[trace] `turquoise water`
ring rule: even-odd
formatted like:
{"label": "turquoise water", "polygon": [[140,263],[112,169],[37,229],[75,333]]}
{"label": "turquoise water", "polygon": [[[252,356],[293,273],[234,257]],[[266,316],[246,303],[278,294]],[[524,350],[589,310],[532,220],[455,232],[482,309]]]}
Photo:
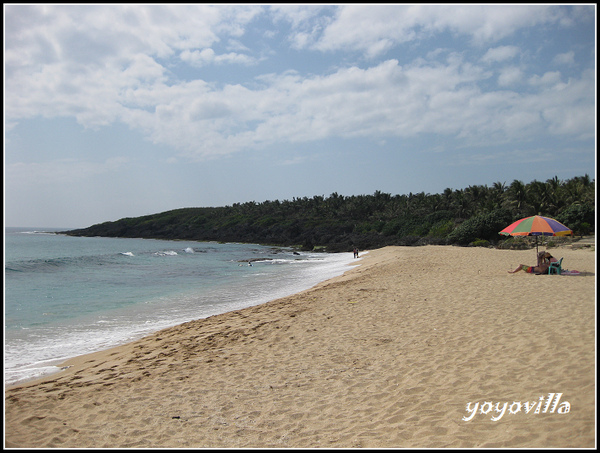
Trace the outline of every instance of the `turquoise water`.
{"label": "turquoise water", "polygon": [[38,377],[58,370],[57,365],[68,358],[122,344],[157,330],[184,322],[259,304],[306,289],[346,271],[353,258],[351,253],[336,254],[298,253],[290,249],[244,244],[224,244],[188,241],[171,241],[117,238],[81,238],[55,234],[49,230],[6,228],[5,236],[5,385]]}

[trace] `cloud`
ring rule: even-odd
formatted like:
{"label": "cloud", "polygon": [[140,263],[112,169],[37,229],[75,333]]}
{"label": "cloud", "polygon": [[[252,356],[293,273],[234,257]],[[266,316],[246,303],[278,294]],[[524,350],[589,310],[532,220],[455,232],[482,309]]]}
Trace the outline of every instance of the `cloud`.
{"label": "cloud", "polygon": [[[510,92],[485,92],[477,86],[491,76],[488,72],[453,55],[445,63],[419,61],[401,67],[395,59],[364,69],[354,67],[344,68],[328,75],[305,77],[292,73],[262,78],[266,85],[256,90],[238,85],[227,85],[220,89],[203,84],[192,84],[188,86],[166,87],[155,112],[138,112],[141,116],[129,124],[146,128],[156,143],[176,143],[189,157],[202,158],[248,150],[278,142],[299,143],[334,137],[412,137],[422,134],[444,134],[479,143],[524,138],[534,131],[541,132],[546,127],[553,133],[577,135],[594,128],[587,120],[578,126],[573,120],[559,128],[561,112],[572,117],[577,110],[593,108],[593,102],[581,95],[584,87],[593,91],[593,76],[562,85],[559,73],[548,73],[530,82],[540,90],[525,94]],[[521,79],[522,75],[517,68],[501,73],[499,84],[506,86]]]}
{"label": "cloud", "polygon": [[[30,6],[7,5],[5,111],[9,125],[22,118],[71,116],[86,127],[103,127],[117,121],[142,132],[154,143],[168,145],[191,159],[211,158],[280,143],[301,143],[334,137],[368,137],[378,142],[389,137],[410,137],[437,133],[469,143],[494,142],[531,136],[534,131],[587,136],[595,131],[587,117],[595,102],[581,92],[595,93],[594,76],[587,74],[564,83],[559,72],[548,71],[539,76],[509,63],[522,52],[517,45],[488,45],[535,24],[569,26],[578,14],[556,7],[386,5],[375,8],[370,5],[245,7],[220,5],[136,6]],[[256,18],[269,16],[273,23],[288,23],[294,45],[317,53],[353,50],[369,58],[364,66],[336,59],[336,66],[309,75],[283,70],[248,79],[244,84],[178,78],[173,68],[182,65],[198,74],[198,68],[256,65],[259,61],[242,39]],[[477,60],[469,61],[464,53],[435,49],[403,65],[393,58],[374,60],[402,42],[424,40],[444,31],[467,38],[479,49]],[[526,80],[530,86],[527,92],[508,91]],[[556,61],[566,63],[573,59],[572,51],[558,55]],[[490,91],[489,82],[496,73],[499,91]],[[230,52],[214,50],[219,46]]]}
{"label": "cloud", "polygon": [[559,71],[550,71],[545,73],[541,76],[537,75],[538,74],[534,75],[529,78],[529,84],[533,86],[553,86],[561,82],[561,75]]}
{"label": "cloud", "polygon": [[[581,140],[595,138],[595,131],[596,111],[594,102],[590,101],[590,93],[595,93],[595,70],[585,70],[580,79],[569,79],[567,83],[559,82],[544,89],[544,96],[539,98],[539,106],[543,119],[548,122],[547,130],[554,135],[569,135]],[[551,73],[549,78],[553,78],[555,74]]]}
{"label": "cloud", "polygon": [[417,25],[417,14],[413,14],[416,7],[401,7],[385,5],[378,8],[374,8],[368,5],[351,5],[340,7],[334,20],[325,27],[318,39],[314,39],[313,48],[323,51],[331,51],[346,48],[363,51],[370,57],[376,56],[390,49],[392,45],[415,39],[416,33],[413,28]]}
{"label": "cloud", "polygon": [[519,48],[515,46],[498,46],[500,47],[490,48],[482,58],[482,61],[487,63],[500,62],[512,59],[519,53]]}
{"label": "cloud", "polygon": [[574,51],[569,51],[569,52],[558,54],[554,57],[553,62],[557,64],[564,65],[570,65],[574,64],[575,58],[574,60],[575,55]]}
{"label": "cloud", "polygon": [[64,184],[70,184],[80,181],[84,181],[94,176],[121,171],[131,160],[125,157],[114,157],[101,162],[86,161],[78,159],[61,159],[45,162],[34,162],[30,163],[18,162],[7,165],[5,172],[7,180],[13,188],[50,185],[55,183]]}
{"label": "cloud", "polygon": [[498,85],[502,87],[506,87],[515,85],[521,82],[523,77],[523,73],[521,69],[517,67],[512,66],[510,67],[506,67],[500,70],[500,74],[498,77]]}
{"label": "cloud", "polygon": [[212,64],[226,64],[235,63],[248,65],[256,62],[257,61],[253,58],[243,54],[233,52],[217,55],[212,49],[208,48],[201,51],[192,51],[186,50],[182,52],[180,56],[181,60],[194,66],[199,67]]}
{"label": "cloud", "polygon": [[304,16],[293,23],[297,30],[294,40],[298,46],[316,49],[321,51],[350,50],[361,51],[370,58],[383,54],[394,46],[406,42],[426,39],[438,33],[450,32],[456,35],[470,37],[473,45],[480,45],[501,40],[524,28],[540,24],[556,24],[567,26],[573,24],[568,12],[556,6],[540,6],[536,5],[515,7],[510,5],[467,5],[463,6],[451,5],[381,5],[375,8],[371,5],[346,5],[338,8],[332,18],[310,28],[305,26],[301,30],[298,24],[308,18]]}
{"label": "cloud", "polygon": [[477,45],[497,41],[513,34],[520,29],[540,24],[549,24],[556,23],[562,15],[561,11],[552,7],[532,5],[514,8],[509,5],[480,5],[472,6],[467,5],[459,7],[454,6],[430,7],[428,26],[438,31],[448,30],[459,35],[470,36],[473,44]]}
{"label": "cloud", "polygon": [[180,5],[175,8],[157,5],[63,6],[41,6],[11,5],[6,7],[7,17],[5,56],[7,117],[10,123],[21,118],[39,116],[74,116],[80,124],[89,127],[104,126],[127,115],[122,106],[137,95],[131,91],[157,84],[164,85],[171,73],[158,61],[180,53],[190,63],[199,64],[234,62],[250,63],[251,59],[241,54],[232,53],[217,55],[209,47],[220,40],[219,35],[238,36],[243,32],[242,27],[262,11],[256,8],[196,5]]}
{"label": "cloud", "polygon": [[34,69],[39,62],[41,54],[45,64],[60,61],[84,63],[100,66],[108,61],[127,59],[133,54],[143,53],[154,57],[165,58],[180,50],[196,47],[207,47],[218,41],[217,24],[222,29],[227,28],[224,24],[229,23],[235,29],[235,20],[230,17],[230,9],[205,6],[191,6],[183,5],[176,8],[158,5],[139,6],[135,5],[112,5],[108,6],[68,5],[40,7],[36,6],[11,5],[6,8],[8,19],[6,57],[9,65],[14,66],[17,60],[23,68]]}
{"label": "cloud", "polygon": [[123,79],[122,83],[126,86],[138,86],[155,81],[166,81],[166,70],[162,65],[158,63],[150,56],[143,54],[135,54],[130,59],[129,64],[123,67],[119,70]]}

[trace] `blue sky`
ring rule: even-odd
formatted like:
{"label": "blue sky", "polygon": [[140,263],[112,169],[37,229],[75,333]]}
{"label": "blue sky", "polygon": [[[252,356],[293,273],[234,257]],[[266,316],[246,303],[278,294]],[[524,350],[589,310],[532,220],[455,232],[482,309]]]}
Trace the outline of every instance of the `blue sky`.
{"label": "blue sky", "polygon": [[596,140],[596,6],[526,5],[136,5],[4,5],[5,48],[4,147],[5,226],[76,228],[183,207],[213,206],[337,193],[345,196],[385,192],[393,194],[436,193],[480,184],[543,181],[557,176],[562,180],[587,174],[595,180]]}

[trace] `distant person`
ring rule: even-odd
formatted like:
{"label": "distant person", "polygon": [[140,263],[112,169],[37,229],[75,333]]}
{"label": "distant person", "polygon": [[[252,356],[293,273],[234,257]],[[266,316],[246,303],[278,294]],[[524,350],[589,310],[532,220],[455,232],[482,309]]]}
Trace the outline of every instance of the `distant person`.
{"label": "distant person", "polygon": [[354,248],[354,258],[358,258],[359,256],[359,252],[357,248]]}
{"label": "distant person", "polygon": [[558,259],[557,259],[550,254],[551,253],[545,252],[545,259],[550,263],[558,262]]}
{"label": "distant person", "polygon": [[537,258],[537,266],[528,266],[521,263],[514,271],[507,271],[510,273],[515,273],[521,270],[525,271],[526,273],[541,274],[547,273],[551,263],[557,261],[550,253],[546,252],[539,252]]}

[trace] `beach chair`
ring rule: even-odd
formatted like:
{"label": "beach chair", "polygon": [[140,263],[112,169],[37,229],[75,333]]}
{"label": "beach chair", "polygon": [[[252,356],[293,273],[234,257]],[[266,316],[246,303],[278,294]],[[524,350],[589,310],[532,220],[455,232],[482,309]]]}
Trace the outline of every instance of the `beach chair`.
{"label": "beach chair", "polygon": [[548,269],[548,274],[553,275],[551,274],[557,273],[555,274],[560,275],[562,270],[562,262],[563,258],[561,258],[561,259],[555,262],[551,263],[549,268]]}

